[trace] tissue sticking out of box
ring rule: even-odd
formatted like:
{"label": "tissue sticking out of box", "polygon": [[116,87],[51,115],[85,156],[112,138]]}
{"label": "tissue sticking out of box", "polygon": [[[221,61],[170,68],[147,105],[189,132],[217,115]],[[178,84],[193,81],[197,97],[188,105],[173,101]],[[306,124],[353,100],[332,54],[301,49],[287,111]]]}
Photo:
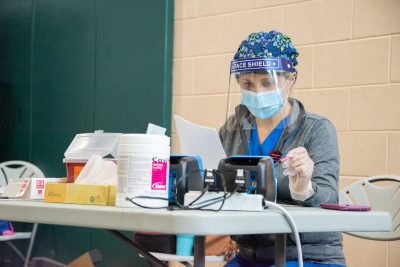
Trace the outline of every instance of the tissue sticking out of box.
{"label": "tissue sticking out of box", "polygon": [[104,160],[101,156],[97,155],[92,155],[89,159],[85,166],[81,171],[75,182],[81,184],[91,184],[112,185],[117,185],[117,165],[113,162]]}

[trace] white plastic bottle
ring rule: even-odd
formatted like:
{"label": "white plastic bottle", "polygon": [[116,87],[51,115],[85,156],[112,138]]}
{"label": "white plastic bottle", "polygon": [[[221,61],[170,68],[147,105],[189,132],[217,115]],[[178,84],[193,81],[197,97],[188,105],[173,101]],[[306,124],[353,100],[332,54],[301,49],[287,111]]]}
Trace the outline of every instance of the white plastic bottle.
{"label": "white plastic bottle", "polygon": [[[124,134],[119,137],[118,154],[118,182],[117,189],[116,206],[123,207],[139,207],[126,199],[127,197],[139,204],[146,207],[168,207],[168,199],[170,144],[170,138],[164,135],[136,134]],[[142,198],[137,198],[139,196]]]}

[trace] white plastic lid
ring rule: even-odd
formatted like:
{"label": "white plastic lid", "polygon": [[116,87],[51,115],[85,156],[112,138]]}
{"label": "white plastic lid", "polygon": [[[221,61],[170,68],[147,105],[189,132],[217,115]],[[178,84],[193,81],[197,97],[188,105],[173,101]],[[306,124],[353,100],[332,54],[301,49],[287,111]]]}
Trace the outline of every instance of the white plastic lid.
{"label": "white plastic lid", "polygon": [[164,135],[143,134],[142,134],[121,134],[119,138],[119,143],[122,144],[151,144],[166,145],[170,146],[170,139],[168,136]]}
{"label": "white plastic lid", "polygon": [[102,157],[106,156],[110,154],[116,159],[117,151],[118,138],[122,133],[105,133],[101,130],[98,130],[93,133],[89,133],[77,134],[73,140],[64,154],[66,159],[89,159],[93,154],[99,155]]}

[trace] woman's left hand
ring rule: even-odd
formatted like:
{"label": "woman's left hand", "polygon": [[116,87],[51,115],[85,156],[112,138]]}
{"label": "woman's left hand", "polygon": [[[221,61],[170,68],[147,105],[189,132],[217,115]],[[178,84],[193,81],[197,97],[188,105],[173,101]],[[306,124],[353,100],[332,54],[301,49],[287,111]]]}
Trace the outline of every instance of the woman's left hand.
{"label": "woman's left hand", "polygon": [[283,163],[284,173],[289,176],[289,187],[293,197],[299,200],[304,200],[305,197],[309,197],[313,192],[311,180],[314,167],[314,162],[310,157],[307,151],[304,147],[298,147],[288,152],[287,156],[286,156],[288,160]]}

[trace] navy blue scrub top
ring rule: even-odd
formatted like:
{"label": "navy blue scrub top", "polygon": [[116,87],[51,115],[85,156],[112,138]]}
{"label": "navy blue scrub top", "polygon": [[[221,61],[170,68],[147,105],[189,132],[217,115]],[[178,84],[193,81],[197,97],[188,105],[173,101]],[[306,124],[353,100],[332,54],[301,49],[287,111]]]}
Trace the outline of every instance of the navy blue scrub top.
{"label": "navy blue scrub top", "polygon": [[249,145],[248,154],[252,156],[268,156],[272,150],[274,150],[283,131],[286,125],[287,118],[286,120],[286,118],[281,121],[269,135],[263,142],[264,143],[260,144],[259,139],[258,131],[256,126],[256,122],[254,122],[251,132],[250,144]]}

